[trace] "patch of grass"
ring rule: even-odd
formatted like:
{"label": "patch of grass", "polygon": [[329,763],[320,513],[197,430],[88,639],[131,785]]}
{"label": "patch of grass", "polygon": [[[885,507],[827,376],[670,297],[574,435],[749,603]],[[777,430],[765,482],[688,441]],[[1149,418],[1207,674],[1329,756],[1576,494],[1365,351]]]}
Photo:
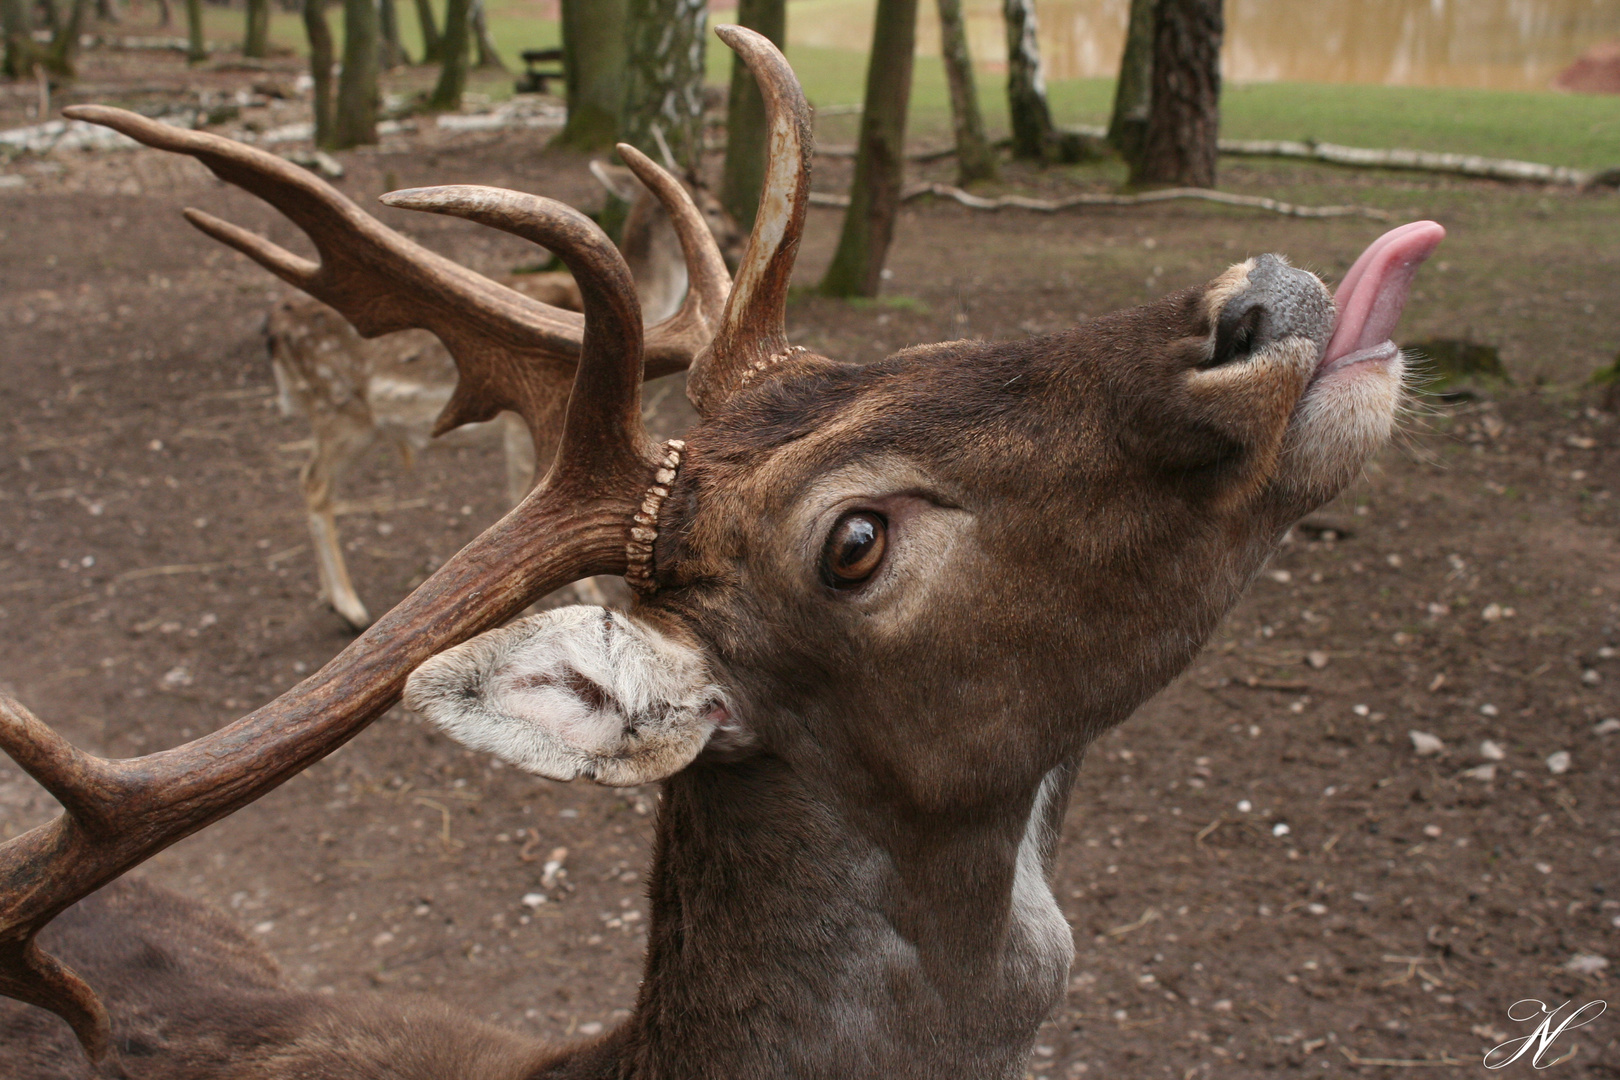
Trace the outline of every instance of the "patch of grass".
{"label": "patch of grass", "polygon": [[918,298],[900,295],[884,295],[875,298],[859,297],[845,298],[844,302],[856,310],[877,310],[900,311],[922,315],[930,314],[930,306]]}

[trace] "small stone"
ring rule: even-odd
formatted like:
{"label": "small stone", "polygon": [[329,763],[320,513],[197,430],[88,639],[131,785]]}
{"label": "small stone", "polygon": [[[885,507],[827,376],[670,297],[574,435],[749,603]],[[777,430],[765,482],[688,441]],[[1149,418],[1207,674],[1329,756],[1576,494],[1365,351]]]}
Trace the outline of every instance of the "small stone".
{"label": "small stone", "polygon": [[1357,704],[1352,706],[1352,712],[1359,717],[1367,717],[1370,712],[1370,708],[1364,704]]}
{"label": "small stone", "polygon": [[1249,800],[1245,799],[1239,801],[1236,805],[1237,810],[1241,813],[1248,813],[1252,811],[1252,804]]}
{"label": "small stone", "polygon": [[1566,773],[1571,766],[1572,761],[1571,754],[1567,751],[1560,750],[1546,757],[1546,766],[1553,775],[1560,775]]}
{"label": "small stone", "polygon": [[1465,770],[1461,775],[1466,778],[1482,782],[1491,782],[1495,780],[1497,766],[1493,764],[1487,764]]}
{"label": "small stone", "polygon": [[1479,755],[1487,761],[1503,761],[1506,756],[1505,750],[1495,741],[1487,739],[1481,742],[1479,749]]}
{"label": "small stone", "polygon": [[383,931],[374,936],[371,942],[372,948],[381,948],[392,943],[395,939],[395,935],[387,931]]}
{"label": "small stone", "polygon": [[270,933],[274,930],[275,924],[273,921],[263,921],[255,925],[253,929],[256,934],[265,935]]}
{"label": "small stone", "polygon": [[1307,912],[1311,915],[1320,917],[1328,914],[1328,908],[1323,904],[1318,902],[1308,904],[1306,908]]}
{"label": "small stone", "polygon": [[1418,756],[1434,756],[1444,753],[1445,746],[1442,740],[1431,734],[1411,729],[1409,736],[1414,749]]}
{"label": "small stone", "polygon": [[1213,1011],[1221,1013],[1231,1013],[1234,1007],[1232,1001],[1227,999],[1221,999],[1212,1003],[1211,1007]]}
{"label": "small stone", "polygon": [[1274,837],[1281,837],[1289,835],[1291,831],[1290,826],[1285,823],[1279,822],[1273,825],[1272,832]]}
{"label": "small stone", "polygon": [[1328,666],[1330,659],[1328,652],[1318,650],[1308,651],[1305,658],[1309,666],[1314,669],[1320,670]]}
{"label": "small stone", "polygon": [[1482,610],[1481,615],[1485,621],[1499,621],[1503,616],[1503,609],[1501,605],[1495,602],[1486,605]]}
{"label": "small stone", "polygon": [[1288,570],[1273,570],[1268,572],[1268,576],[1273,580],[1282,584],[1288,584],[1291,580],[1291,574]]}
{"label": "small stone", "polygon": [[544,893],[532,892],[524,895],[520,902],[525,906],[532,909],[536,908],[548,902],[548,898]]}
{"label": "small stone", "polygon": [[1439,838],[1444,833],[1440,826],[1433,824],[1425,825],[1422,831],[1424,835],[1430,838]]}
{"label": "small stone", "polygon": [[593,1021],[579,1025],[578,1032],[582,1035],[589,1037],[599,1035],[604,1029],[604,1023]]}
{"label": "small stone", "polygon": [[1581,681],[1584,685],[1593,686],[1600,684],[1602,681],[1602,675],[1595,669],[1586,669],[1582,674]]}
{"label": "small stone", "polygon": [[1553,871],[1553,867],[1549,863],[1542,861],[1534,862],[1534,868],[1540,873],[1544,875],[1550,875]]}
{"label": "small stone", "polygon": [[1478,710],[1480,714],[1489,717],[1494,717],[1500,714],[1498,707],[1491,703],[1484,703]]}
{"label": "small stone", "polygon": [[1586,975],[1596,975],[1606,970],[1609,966],[1608,958],[1595,954],[1581,954],[1572,958],[1563,965],[1565,970],[1575,974]]}
{"label": "small stone", "polygon": [[1593,731],[1594,735],[1600,737],[1620,732],[1620,718],[1611,717],[1603,720],[1594,726]]}

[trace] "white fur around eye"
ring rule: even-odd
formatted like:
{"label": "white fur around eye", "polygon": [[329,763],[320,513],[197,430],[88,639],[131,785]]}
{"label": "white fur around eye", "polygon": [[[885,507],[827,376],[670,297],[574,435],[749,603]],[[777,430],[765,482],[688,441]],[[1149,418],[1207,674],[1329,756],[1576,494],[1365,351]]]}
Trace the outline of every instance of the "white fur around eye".
{"label": "white fur around eye", "polygon": [[582,776],[611,786],[630,786],[662,779],[685,767],[704,747],[724,713],[719,690],[710,683],[701,654],[620,613],[594,607],[570,607],[547,612],[483,634],[427,661],[411,675],[404,694],[407,704],[465,746],[492,754],[527,771],[562,781]]}

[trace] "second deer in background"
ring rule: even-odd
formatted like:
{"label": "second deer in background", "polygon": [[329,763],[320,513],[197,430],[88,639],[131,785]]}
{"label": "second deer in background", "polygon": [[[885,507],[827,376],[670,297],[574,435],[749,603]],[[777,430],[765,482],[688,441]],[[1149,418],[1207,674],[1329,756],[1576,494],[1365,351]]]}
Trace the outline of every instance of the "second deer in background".
{"label": "second deer in background", "polygon": [[[442,342],[427,330],[405,330],[366,340],[337,310],[306,294],[293,293],[274,304],[264,330],[283,415],[307,417],[311,427],[310,450],[300,478],[322,597],[357,631],[372,621],[350,578],[336,522],[341,506],[334,490],[342,474],[379,442],[394,446],[407,464],[428,445],[436,419],[449,401],[456,382],[456,367]],[[620,246],[633,273],[646,322],[653,324],[675,315],[686,295],[691,275],[681,241],[662,203],[628,168],[592,162],[591,171],[610,194],[630,204]],[[499,426],[504,444],[506,499],[515,506],[537,479],[534,447],[525,426],[510,412],[470,431]],[[582,310],[578,287],[566,271],[505,275],[499,283],[550,306],[573,312]],[[734,262],[744,236],[711,192],[689,182],[689,191],[722,254]],[[604,603],[615,591],[592,581],[573,586],[585,602]]]}

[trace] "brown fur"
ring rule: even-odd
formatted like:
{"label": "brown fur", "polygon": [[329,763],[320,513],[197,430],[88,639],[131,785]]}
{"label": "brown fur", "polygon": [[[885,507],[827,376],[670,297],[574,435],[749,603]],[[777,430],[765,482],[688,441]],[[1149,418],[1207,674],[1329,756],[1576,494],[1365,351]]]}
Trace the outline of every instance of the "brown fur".
{"label": "brown fur", "polygon": [[[736,730],[667,780],[656,840],[646,974],[634,1016],[594,1043],[557,1053],[426,1006],[331,1001],[281,987],[269,961],[227,925],[137,885],[108,890],[56,923],[54,948],[107,993],[121,1047],[153,1047],[142,1073],[127,1048],[111,1076],[619,1078],[1008,1078],[1022,1076],[1035,1031],[1063,992],[1073,942],[1044,881],[1084,749],[1182,670],[1294,519],[1335,493],[1316,480],[1360,462],[1320,462],[1298,419],[1333,316],[1320,282],[1292,270],[1261,288],[1240,267],[1211,284],[1059,334],[1015,343],[952,342],[857,368],[804,353],[783,362],[694,429],[658,526],[656,591],[631,616],[700,651]],[[887,517],[889,554],[867,586],[838,593],[818,576],[822,540],[839,515],[857,508]],[[71,1046],[57,1021],[13,1006],[2,1017],[29,1042],[27,1079],[58,1077]],[[1218,325],[1236,303],[1266,305],[1271,326],[1247,354],[1221,355]]]}

